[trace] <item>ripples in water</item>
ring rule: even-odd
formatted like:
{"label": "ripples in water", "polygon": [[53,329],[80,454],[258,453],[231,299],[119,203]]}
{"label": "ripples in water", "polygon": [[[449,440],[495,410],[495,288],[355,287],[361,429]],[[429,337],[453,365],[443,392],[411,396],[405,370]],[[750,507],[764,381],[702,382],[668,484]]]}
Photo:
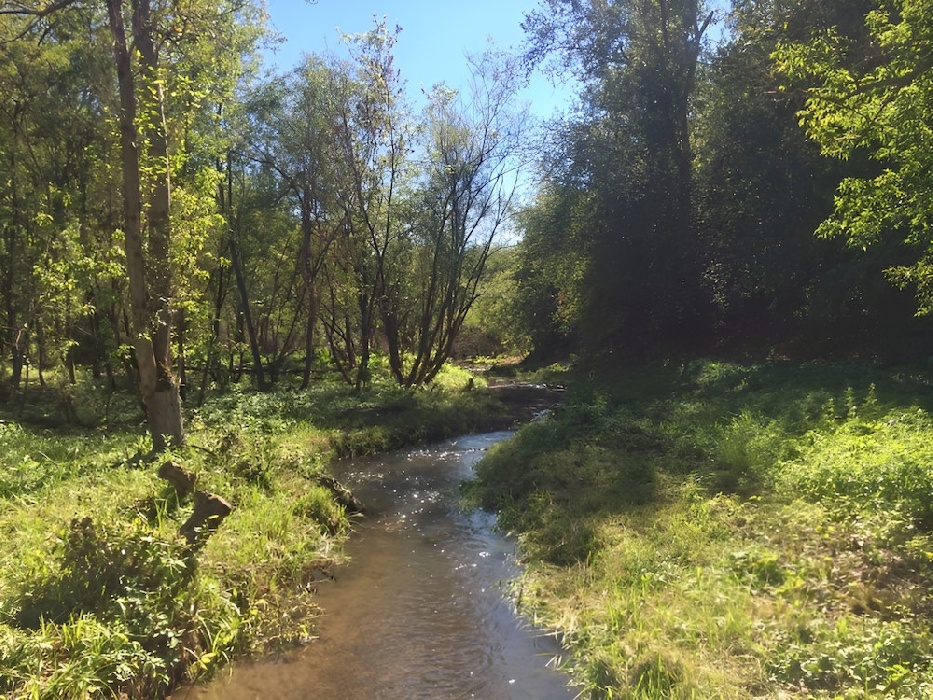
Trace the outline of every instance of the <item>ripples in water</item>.
{"label": "ripples in water", "polygon": [[316,629],[317,639],[298,653],[277,659],[239,664],[228,677],[211,685],[184,690],[174,697],[233,700],[247,698],[438,699],[455,698],[554,700],[574,697],[566,675],[554,669],[563,653],[555,638],[531,627],[516,613],[503,585],[518,574],[513,541],[494,531],[495,517],[480,511],[464,512],[458,505],[457,489],[489,446],[509,437],[509,432],[463,437],[432,448],[418,449],[342,465],[336,474],[364,503],[367,514],[346,546],[352,562],[336,572],[336,580],[319,583],[319,601],[325,612]]}

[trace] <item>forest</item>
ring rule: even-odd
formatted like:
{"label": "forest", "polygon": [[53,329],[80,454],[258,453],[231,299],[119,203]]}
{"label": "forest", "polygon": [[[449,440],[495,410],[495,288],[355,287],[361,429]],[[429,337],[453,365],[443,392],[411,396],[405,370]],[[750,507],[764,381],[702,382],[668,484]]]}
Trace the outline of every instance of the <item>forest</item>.
{"label": "forest", "polygon": [[[933,481],[929,385],[933,378],[933,2],[927,0],[679,0],[542,0],[524,16],[525,43],[513,53],[493,48],[469,58],[473,78],[464,90],[436,84],[417,102],[393,58],[404,33],[383,21],[284,72],[264,68],[261,51],[274,39],[262,0],[0,0],[0,503],[0,531],[11,546],[0,557],[0,692],[12,697],[159,697],[243,654],[296,643],[314,626],[307,571],[339,561],[340,542],[351,532],[352,498],[326,475],[328,461],[509,424],[515,410],[484,389],[498,375],[568,385],[566,403],[492,452],[464,493],[519,535],[527,569],[520,584],[524,609],[563,633],[574,678],[587,697],[932,697]],[[534,70],[578,86],[572,106],[548,121],[535,120],[518,95]]]}
{"label": "forest", "polygon": [[[183,8],[139,3],[131,8],[74,2],[4,7],[3,335],[0,356],[12,393],[60,368],[72,384],[84,368],[113,387],[119,377],[133,377],[152,420],[167,421],[152,434],[181,439],[177,393],[198,404],[210,386],[224,387],[247,373],[258,390],[275,386],[283,372],[296,374],[305,389],[318,369],[334,370],[357,388],[366,383],[375,352],[402,387],[428,384],[446,360],[478,343],[487,354],[532,352],[541,358],[615,353],[633,359],[719,354],[753,358],[926,360],[927,242],[925,6],[875,7],[870,3],[738,3],[723,21],[727,39],[713,49],[706,35],[716,15],[696,3],[596,4],[586,11],[557,2],[527,16],[527,54],[475,56],[471,95],[438,85],[418,114],[406,99],[404,79],[393,66],[394,32],[381,23],[364,35],[346,37],[346,57],[310,56],[290,73],[263,77],[256,60],[263,33],[261,8],[243,4]],[[534,65],[577,77],[580,87],[577,110],[536,132],[514,95],[527,71]],[[519,203],[513,172],[534,156],[537,192]],[[519,244],[498,243],[513,213]]]}

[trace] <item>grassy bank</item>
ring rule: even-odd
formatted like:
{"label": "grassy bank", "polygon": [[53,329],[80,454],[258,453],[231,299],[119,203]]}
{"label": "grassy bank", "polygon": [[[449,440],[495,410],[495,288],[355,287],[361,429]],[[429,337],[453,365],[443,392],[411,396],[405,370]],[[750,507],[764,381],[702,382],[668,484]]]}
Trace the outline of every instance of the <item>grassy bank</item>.
{"label": "grassy bank", "polygon": [[[182,681],[205,676],[237,654],[300,642],[314,635],[314,584],[341,558],[341,544],[351,525],[345,509],[316,479],[334,458],[368,453],[483,428],[502,414],[500,406],[483,391],[463,392],[464,377],[454,376],[433,390],[410,392],[379,384],[359,394],[341,386],[322,384],[307,392],[286,391],[264,394],[234,390],[187,414],[188,445],[149,464],[137,458],[148,444],[131,400],[127,400],[122,422],[109,421],[95,406],[112,408],[113,398],[96,396],[92,387],[80,387],[83,429],[50,429],[60,397],[30,395],[0,422],[0,624],[0,698],[158,698]],[[216,532],[197,546],[189,546],[178,530],[192,512],[191,497],[181,498],[156,473],[159,463],[172,459],[197,475],[197,488],[222,496],[235,507]]]}
{"label": "grassy bank", "polygon": [[484,505],[500,512],[503,526],[520,534],[528,570],[515,589],[524,610],[563,632],[586,698],[933,698],[933,392],[929,373],[848,366],[747,366],[695,362],[685,366],[666,365],[603,379],[572,378],[569,399],[549,419],[529,425],[482,461],[470,493]]}

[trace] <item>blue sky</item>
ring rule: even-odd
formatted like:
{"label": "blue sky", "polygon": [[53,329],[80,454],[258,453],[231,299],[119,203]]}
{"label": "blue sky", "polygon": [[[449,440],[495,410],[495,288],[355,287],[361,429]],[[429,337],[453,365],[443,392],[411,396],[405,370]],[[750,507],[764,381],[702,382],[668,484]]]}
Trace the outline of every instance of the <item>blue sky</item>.
{"label": "blue sky", "polygon": [[[385,17],[390,28],[397,25],[402,28],[395,50],[396,64],[407,81],[410,95],[416,98],[422,86],[429,88],[436,83],[444,82],[453,87],[465,86],[469,76],[466,53],[481,54],[490,38],[500,48],[518,47],[525,36],[520,24],[526,12],[537,6],[536,0],[370,0],[318,0],[314,5],[304,0],[266,0],[272,25],[287,41],[277,49],[272,59],[281,70],[296,65],[302,52],[341,51],[340,33],[358,33],[374,28],[374,17]],[[566,109],[570,98],[567,89],[555,89],[544,76],[536,76],[522,97],[529,101],[533,114],[548,118],[557,109]]]}

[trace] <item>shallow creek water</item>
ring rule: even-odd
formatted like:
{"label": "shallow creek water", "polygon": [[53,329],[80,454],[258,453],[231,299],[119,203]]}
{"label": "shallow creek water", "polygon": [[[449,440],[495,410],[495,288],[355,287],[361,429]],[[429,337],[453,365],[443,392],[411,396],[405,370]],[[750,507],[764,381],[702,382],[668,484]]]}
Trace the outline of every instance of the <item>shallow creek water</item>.
{"label": "shallow creek water", "polygon": [[387,700],[477,698],[488,700],[548,700],[574,697],[565,674],[553,669],[563,652],[554,637],[531,627],[517,614],[502,585],[518,573],[513,541],[494,531],[494,516],[480,511],[465,512],[458,508],[457,484],[472,475],[472,469],[488,447],[511,436],[502,432],[462,437],[436,446],[345,464],[334,473],[363,501],[367,513],[346,545],[352,562],[336,570],[336,580],[318,583],[318,597],[324,613],[316,628],[317,639],[295,654],[271,660],[241,663],[214,684],[182,690],[172,697],[203,700],[338,698]]}

